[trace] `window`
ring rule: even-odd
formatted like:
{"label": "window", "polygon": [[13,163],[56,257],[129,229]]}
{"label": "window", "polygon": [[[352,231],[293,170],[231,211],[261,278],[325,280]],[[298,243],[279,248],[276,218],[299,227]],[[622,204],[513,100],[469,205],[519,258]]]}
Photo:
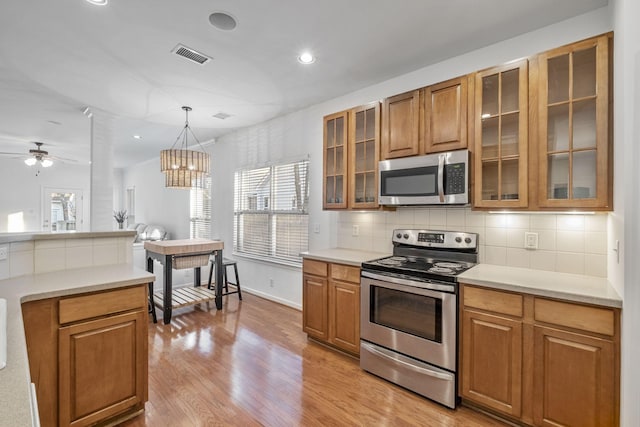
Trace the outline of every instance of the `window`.
{"label": "window", "polygon": [[211,177],[207,175],[204,179],[203,188],[192,187],[190,191],[190,238],[202,238],[211,239]]}
{"label": "window", "polygon": [[287,263],[301,263],[300,252],[308,250],[308,195],[309,191],[308,174],[308,160],[303,160],[298,162],[235,172],[234,211],[234,249],[236,253]]}

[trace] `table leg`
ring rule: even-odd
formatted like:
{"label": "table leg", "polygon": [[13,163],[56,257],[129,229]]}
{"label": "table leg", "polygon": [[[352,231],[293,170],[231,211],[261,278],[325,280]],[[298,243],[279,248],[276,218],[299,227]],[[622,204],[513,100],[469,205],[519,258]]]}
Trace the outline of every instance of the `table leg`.
{"label": "table leg", "polygon": [[172,314],[172,255],[165,255],[164,272],[164,284],[163,307],[163,318],[164,324],[169,324],[171,320]]}
{"label": "table leg", "polygon": [[222,309],[222,298],[223,276],[223,257],[222,250],[215,251],[215,271],[216,275],[215,284],[215,305],[218,310]]}
{"label": "table leg", "polygon": [[[153,282],[149,282],[148,287],[150,308],[152,316],[153,322],[157,324],[157,319],[156,315],[154,299],[153,294]],[[147,255],[147,272],[154,273],[153,258]]]}
{"label": "table leg", "polygon": [[194,268],[194,287],[199,287],[201,284],[201,267],[198,267]]}

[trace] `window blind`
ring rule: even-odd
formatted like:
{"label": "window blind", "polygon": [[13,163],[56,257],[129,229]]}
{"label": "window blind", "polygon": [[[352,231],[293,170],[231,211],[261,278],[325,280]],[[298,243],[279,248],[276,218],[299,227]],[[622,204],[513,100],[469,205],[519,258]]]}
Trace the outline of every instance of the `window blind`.
{"label": "window blind", "polygon": [[190,191],[190,238],[211,238],[211,176],[204,177],[204,183],[202,188],[192,187]]}
{"label": "window blind", "polygon": [[234,188],[234,252],[286,262],[300,263],[299,253],[308,249],[308,195],[309,191],[308,174],[308,159],[296,162],[235,172]]}

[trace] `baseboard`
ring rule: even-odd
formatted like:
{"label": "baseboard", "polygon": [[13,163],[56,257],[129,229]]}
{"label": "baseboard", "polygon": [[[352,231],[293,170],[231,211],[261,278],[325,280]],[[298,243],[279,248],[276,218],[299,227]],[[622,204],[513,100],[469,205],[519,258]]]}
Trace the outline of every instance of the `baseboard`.
{"label": "baseboard", "polygon": [[242,293],[249,293],[262,298],[275,302],[300,311],[302,310],[301,304],[297,304],[285,299],[279,298],[269,294],[254,289],[242,287]]}

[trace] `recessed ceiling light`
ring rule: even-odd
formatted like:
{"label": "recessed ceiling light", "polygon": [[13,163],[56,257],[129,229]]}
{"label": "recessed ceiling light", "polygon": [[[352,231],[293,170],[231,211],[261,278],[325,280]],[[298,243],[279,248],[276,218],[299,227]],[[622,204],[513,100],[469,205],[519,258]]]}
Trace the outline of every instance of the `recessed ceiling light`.
{"label": "recessed ceiling light", "polygon": [[96,5],[106,5],[108,2],[108,0],[86,0],[90,3]]}
{"label": "recessed ceiling light", "polygon": [[229,14],[224,12],[215,12],[209,15],[209,20],[211,25],[218,29],[225,31],[230,31],[235,29],[237,25],[237,22],[235,18]]}
{"label": "recessed ceiling light", "polygon": [[303,52],[298,58],[298,62],[302,64],[311,64],[315,62],[315,58],[311,53],[307,52]]}
{"label": "recessed ceiling light", "polygon": [[133,135],[133,138],[136,139],[141,139],[143,138],[139,135]]}

